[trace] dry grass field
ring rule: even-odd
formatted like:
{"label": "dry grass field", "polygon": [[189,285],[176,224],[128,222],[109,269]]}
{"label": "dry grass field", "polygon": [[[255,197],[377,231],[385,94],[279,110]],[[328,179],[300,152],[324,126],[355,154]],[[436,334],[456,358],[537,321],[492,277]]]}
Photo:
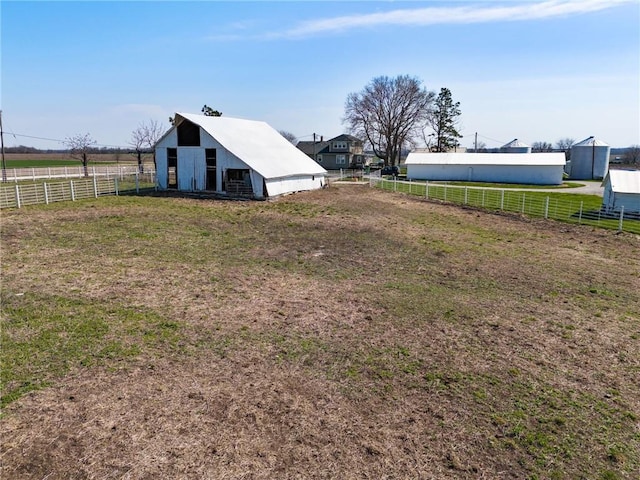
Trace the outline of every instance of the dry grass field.
{"label": "dry grass field", "polygon": [[0,473],[1,479],[265,479],[269,478],[394,479],[640,479],[640,238],[634,235],[443,205],[361,186],[345,185],[265,202],[239,202],[157,197],[113,197],[2,212],[2,398]]}

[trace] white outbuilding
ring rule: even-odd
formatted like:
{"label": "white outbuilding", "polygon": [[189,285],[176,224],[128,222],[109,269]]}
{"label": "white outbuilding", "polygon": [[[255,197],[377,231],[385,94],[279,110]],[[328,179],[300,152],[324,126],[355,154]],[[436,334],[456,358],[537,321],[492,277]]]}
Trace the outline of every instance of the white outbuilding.
{"label": "white outbuilding", "polygon": [[407,172],[407,178],[419,180],[444,181],[457,181],[526,184],[557,185],[562,183],[565,163],[565,157],[563,153],[445,153],[411,152],[406,160]]}
{"label": "white outbuilding", "polygon": [[155,148],[158,189],[188,192],[206,192],[230,196],[242,196],[256,198],[266,198],[294,192],[323,188],[327,171],[303,153],[265,122],[227,117],[216,117],[176,112],[173,126],[157,143]]}
{"label": "white outbuilding", "polygon": [[602,184],[604,186],[603,199],[603,209],[609,212],[619,212],[624,208],[624,213],[636,213],[640,214],[640,171],[634,170],[609,170]]}

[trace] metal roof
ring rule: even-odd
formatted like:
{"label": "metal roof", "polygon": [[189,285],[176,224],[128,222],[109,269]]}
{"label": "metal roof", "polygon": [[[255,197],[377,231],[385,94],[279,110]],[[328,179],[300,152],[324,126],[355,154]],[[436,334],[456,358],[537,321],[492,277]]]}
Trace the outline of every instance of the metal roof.
{"label": "metal roof", "polygon": [[325,175],[327,171],[293,145],[276,130],[265,122],[228,117],[216,117],[185,113],[176,113],[175,118],[176,126],[185,119],[199,126],[210,135],[225,148],[266,179],[272,178],[289,177],[297,175]]}
{"label": "metal roof", "polygon": [[511,148],[515,147],[519,148],[526,147],[530,147],[530,146],[520,141],[517,138],[499,148]]}
{"label": "metal roof", "polygon": [[573,144],[572,147],[579,146],[586,146],[590,147],[597,146],[609,146],[608,144],[592,136],[580,142]]}
{"label": "metal roof", "polygon": [[636,170],[621,170],[615,169],[609,171],[602,184],[605,185],[608,178],[611,184],[611,190],[616,193],[623,193],[640,194],[640,171]]}
{"label": "metal roof", "polygon": [[523,165],[548,166],[564,166],[566,162],[564,153],[444,153],[410,152],[407,158],[405,164],[426,165],[467,165],[471,166],[480,165],[508,166]]}

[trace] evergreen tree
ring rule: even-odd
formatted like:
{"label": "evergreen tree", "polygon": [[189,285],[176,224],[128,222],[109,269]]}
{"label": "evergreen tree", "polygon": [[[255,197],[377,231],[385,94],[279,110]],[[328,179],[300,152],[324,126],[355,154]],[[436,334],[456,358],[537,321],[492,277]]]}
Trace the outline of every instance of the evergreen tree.
{"label": "evergreen tree", "polygon": [[428,122],[434,132],[433,137],[435,137],[435,145],[431,146],[432,151],[439,152],[446,152],[460,145],[458,141],[462,136],[456,129],[458,118],[461,114],[460,108],[460,102],[453,102],[451,92],[448,88],[442,88],[435,100],[433,109],[429,118]]}

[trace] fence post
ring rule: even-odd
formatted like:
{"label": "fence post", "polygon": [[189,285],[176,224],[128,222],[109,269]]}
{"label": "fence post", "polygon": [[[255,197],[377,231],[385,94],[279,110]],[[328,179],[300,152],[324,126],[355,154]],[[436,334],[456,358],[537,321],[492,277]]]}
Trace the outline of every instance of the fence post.
{"label": "fence post", "polygon": [[35,169],[36,168],[32,168],[32,178],[35,183],[36,178]]}
{"label": "fence post", "polygon": [[136,193],[139,193],[139,172],[137,171],[136,170],[135,179]]}
{"label": "fence post", "polygon": [[583,207],[583,201],[581,201],[580,204],[579,214],[578,221],[579,225],[581,223]]}
{"label": "fence post", "polygon": [[429,192],[428,194],[429,188],[429,186],[428,179],[425,184],[425,198],[428,199],[429,197]]}
{"label": "fence post", "polygon": [[412,183],[410,178],[409,180],[409,194],[413,193],[412,192]]}
{"label": "fence post", "polygon": [[394,176],[394,192],[397,192],[397,177]]}
{"label": "fence post", "polygon": [[523,191],[522,204],[522,212],[524,215],[525,211],[526,194],[525,192],[524,192]]}
{"label": "fence post", "polygon": [[445,183],[444,188],[444,200],[446,203],[447,199],[447,186]]}
{"label": "fence post", "polygon": [[20,195],[20,191],[19,186],[17,183],[15,186],[16,198],[17,208],[21,208]]}
{"label": "fence post", "polygon": [[114,179],[114,181],[115,195],[117,196],[119,195],[118,180],[117,175]]}
{"label": "fence post", "polygon": [[52,168],[48,167],[48,178],[51,179],[51,169]]}
{"label": "fence post", "polygon": [[624,206],[621,206],[620,216],[619,221],[618,232],[621,232],[623,228],[624,209]]}
{"label": "fence post", "polygon": [[94,197],[97,198],[98,196],[97,180],[95,175],[94,174],[93,179]]}
{"label": "fence post", "polygon": [[43,182],[44,194],[45,200],[45,204],[47,204],[48,206],[49,202],[48,192],[47,183],[45,182]]}
{"label": "fence post", "polygon": [[74,185],[73,180],[70,180],[70,186],[71,200],[74,201],[75,201],[75,196]]}
{"label": "fence post", "polygon": [[482,192],[482,206],[484,209],[485,205],[485,193],[486,191],[483,187]]}
{"label": "fence post", "polygon": [[549,196],[546,197],[545,206],[545,211],[544,218],[546,219],[548,218],[549,202]]}
{"label": "fence post", "polygon": [[464,204],[466,205],[468,202],[468,188],[469,187],[465,186],[465,189],[464,194],[465,192],[464,199]]}
{"label": "fence post", "polygon": [[505,189],[501,190],[501,200],[500,209],[503,210],[504,210],[504,197],[505,191],[503,190]]}

